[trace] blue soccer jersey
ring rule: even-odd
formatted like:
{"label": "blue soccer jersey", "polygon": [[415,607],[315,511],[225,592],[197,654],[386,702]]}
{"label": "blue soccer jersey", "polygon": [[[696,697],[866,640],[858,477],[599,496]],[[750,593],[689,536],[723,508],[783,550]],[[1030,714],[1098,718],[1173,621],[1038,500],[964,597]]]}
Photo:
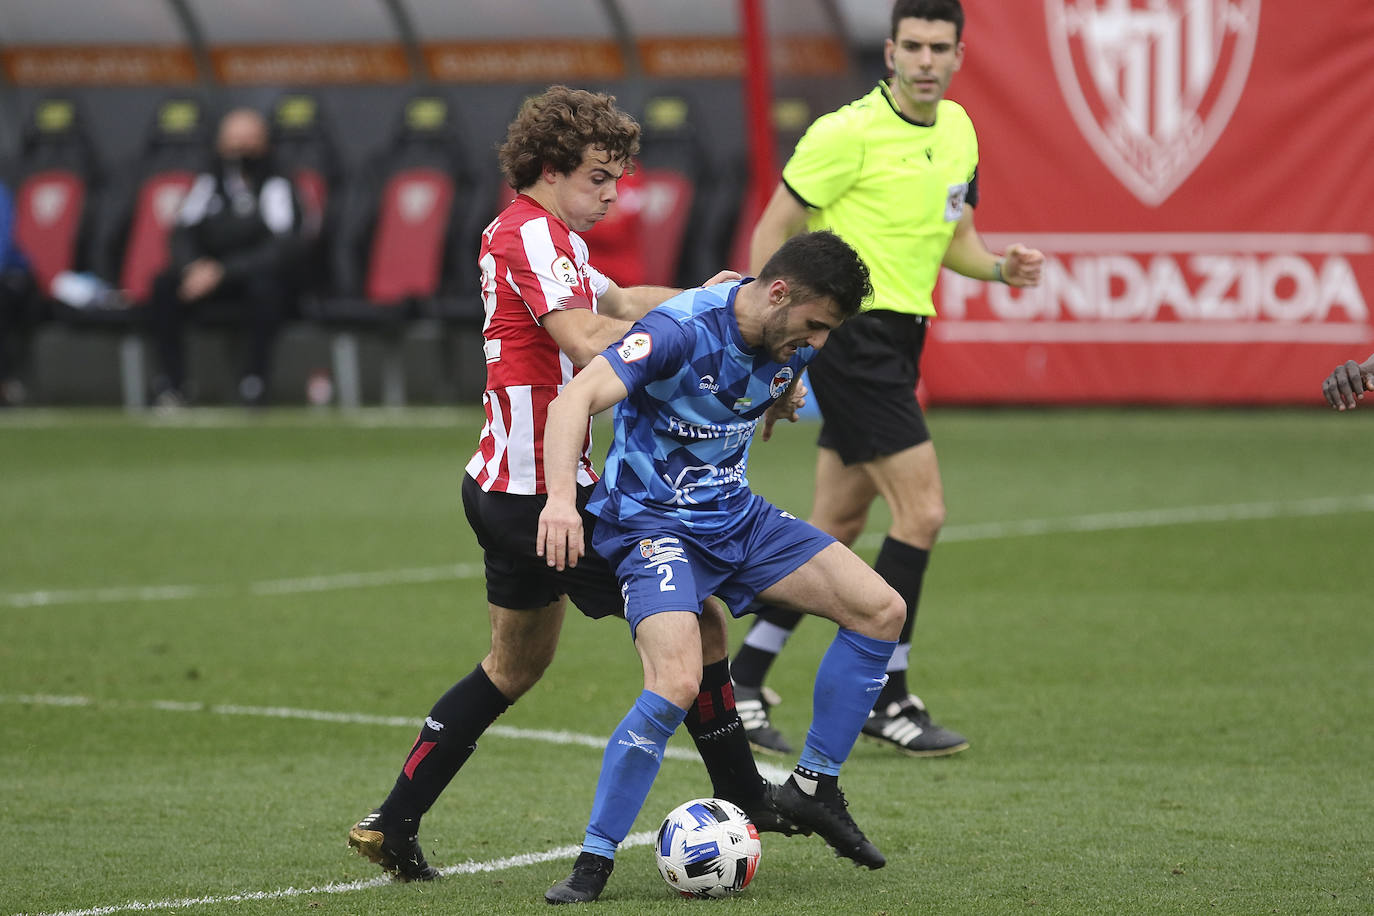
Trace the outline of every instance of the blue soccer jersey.
{"label": "blue soccer jersey", "polygon": [[614,410],[615,438],[606,459],[604,474],[587,507],[594,515],[632,525],[636,516],[646,511],[669,515],[690,528],[708,531],[726,527],[751,501],[746,472],[748,450],[759,419],[817,353],[814,348],[802,347],[783,365],[773,361],[767,353],[753,351],[742,338],[732,306],[741,283],[724,283],[685,292],[667,301],[641,319],[621,341],[603,353],[630,393]]}

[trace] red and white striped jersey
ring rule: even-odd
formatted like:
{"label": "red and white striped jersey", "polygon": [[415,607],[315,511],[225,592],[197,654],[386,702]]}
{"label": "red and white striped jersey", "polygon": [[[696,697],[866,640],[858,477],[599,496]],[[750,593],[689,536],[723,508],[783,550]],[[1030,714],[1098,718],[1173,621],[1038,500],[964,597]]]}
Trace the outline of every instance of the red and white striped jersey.
{"label": "red and white striped jersey", "polygon": [[[596,311],[598,299],[609,287],[608,279],[590,265],[587,244],[563,222],[526,195],[519,195],[484,231],[479,260],[485,316],[483,332],[488,381],[483,397],[486,419],[478,449],[465,468],[484,490],[523,494],[544,494],[543,441],[548,405],[575,374],[575,367],[539,322],[552,310],[582,308]],[[591,463],[591,425],[589,421],[578,476],[579,485],[590,485],[598,480]]]}

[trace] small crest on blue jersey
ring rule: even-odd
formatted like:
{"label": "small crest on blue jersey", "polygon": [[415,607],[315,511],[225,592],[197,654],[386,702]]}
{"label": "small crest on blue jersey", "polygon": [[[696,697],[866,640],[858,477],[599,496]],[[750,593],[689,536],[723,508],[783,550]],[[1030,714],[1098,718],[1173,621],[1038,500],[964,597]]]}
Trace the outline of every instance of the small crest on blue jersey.
{"label": "small crest on blue jersey", "polygon": [[569,287],[576,286],[579,281],[579,274],[572,261],[567,256],[561,256],[551,264],[551,274],[560,282]]}
{"label": "small crest on blue jersey", "polygon": [[649,355],[652,349],[652,337],[646,332],[636,332],[627,336],[617,348],[617,352],[623,362],[628,363],[635,362]]}
{"label": "small crest on blue jersey", "polygon": [[777,371],[770,383],[770,393],[771,397],[775,398],[779,397],[793,379],[794,374],[793,369],[789,366],[785,366]]}
{"label": "small crest on blue jersey", "polygon": [[638,546],[641,557],[647,559],[653,555],[654,551],[653,541],[647,538],[641,540]]}

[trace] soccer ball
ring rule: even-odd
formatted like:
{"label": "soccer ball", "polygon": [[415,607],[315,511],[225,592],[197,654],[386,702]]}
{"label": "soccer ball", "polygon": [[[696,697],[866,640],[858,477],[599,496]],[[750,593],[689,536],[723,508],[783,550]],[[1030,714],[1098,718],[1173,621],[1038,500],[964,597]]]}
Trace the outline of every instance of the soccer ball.
{"label": "soccer ball", "polygon": [[756,872],[761,855],[761,846],[757,829],[744,811],[730,802],[713,798],[701,798],[684,803],[668,814],[660,827],[655,848],[657,867],[664,880],[685,898],[721,898],[738,892],[748,885]]}

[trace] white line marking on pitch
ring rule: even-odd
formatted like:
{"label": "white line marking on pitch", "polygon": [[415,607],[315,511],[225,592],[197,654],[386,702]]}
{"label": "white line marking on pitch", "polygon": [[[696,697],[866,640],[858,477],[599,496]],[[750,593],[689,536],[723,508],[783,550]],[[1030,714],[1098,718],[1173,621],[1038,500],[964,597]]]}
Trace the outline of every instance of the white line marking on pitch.
{"label": "white line marking on pitch", "polygon": [[[144,702],[120,701],[96,701],[87,696],[35,695],[0,695],[0,704],[64,707],[99,707],[129,709],[148,709],[166,712],[205,712],[221,715],[295,719],[343,724],[372,725],[418,729],[421,720],[417,717],[377,715],[279,707],[268,707],[159,700]],[[607,738],[560,730],[526,729],[493,724],[484,733],[490,736],[604,750]],[[774,782],[782,782],[791,771],[766,762],[758,762],[758,769],[762,775]],[[664,758],[688,761],[700,761],[696,750],[683,747],[667,747]]]}
{"label": "white line marking on pitch", "polygon": [[[128,702],[124,701],[99,702],[84,696],[41,695],[0,695],[0,703],[61,707],[114,707],[126,709],[149,709],[168,712],[209,712],[214,714],[299,719],[337,723],[416,728],[416,718],[276,707],[265,707],[173,701]],[[370,889],[392,883],[390,878],[384,876],[343,883],[336,883],[303,889],[295,888],[148,902],[134,902],[42,914],[38,916],[100,916],[124,912],[174,909],[195,906],[280,899],[316,894],[338,894]],[[580,846],[564,846],[548,850],[481,862],[469,862],[438,869],[445,876],[497,871],[561,859],[572,859],[580,850]],[[606,739],[564,731],[534,730],[495,725],[487,729],[486,735],[586,747],[604,751]],[[653,831],[631,834],[621,845],[622,850],[651,844],[656,837]],[[782,782],[790,771],[767,763],[758,763],[760,773],[771,781]],[[695,761],[700,759],[694,750],[668,747],[664,758]]]}
{"label": "white line marking on pitch", "polygon": [[[1329,497],[1292,501],[1276,501],[1127,511],[1091,514],[1053,519],[1032,519],[951,526],[943,530],[938,538],[940,543],[976,541],[1051,534],[1111,531],[1190,524],[1334,515],[1374,511],[1374,493],[1350,497]],[[856,546],[867,548],[880,546],[885,537],[884,533],[867,533],[860,538]]]}
{"label": "white line marking on pitch", "polygon": [[[383,876],[351,882],[335,883],[307,888],[294,888],[146,902],[134,902],[41,914],[41,916],[101,916],[124,912],[163,910],[229,903],[262,901],[316,895],[349,893],[392,884],[391,878]],[[563,846],[541,852],[524,854],[482,862],[470,862],[439,868],[440,874],[446,876],[498,871],[561,859],[572,859],[580,850],[580,846]],[[624,849],[652,844],[657,836],[652,830],[629,835],[620,847]]]}
{"label": "white line marking on pitch", "polygon": [[[1279,501],[1123,511],[1056,518],[981,523],[949,526],[940,533],[941,544],[1065,533],[1082,533],[1189,524],[1332,515],[1374,511],[1374,493],[1349,497],[1327,497],[1293,501]],[[480,563],[462,563],[428,567],[345,573],[251,582],[241,586],[201,585],[121,586],[84,589],[41,590],[0,594],[0,605],[18,608],[54,605],[160,601],[231,597],[235,595],[274,596],[481,578],[483,567]],[[855,546],[864,549],[880,546],[886,534],[872,531],[860,537]]]}

